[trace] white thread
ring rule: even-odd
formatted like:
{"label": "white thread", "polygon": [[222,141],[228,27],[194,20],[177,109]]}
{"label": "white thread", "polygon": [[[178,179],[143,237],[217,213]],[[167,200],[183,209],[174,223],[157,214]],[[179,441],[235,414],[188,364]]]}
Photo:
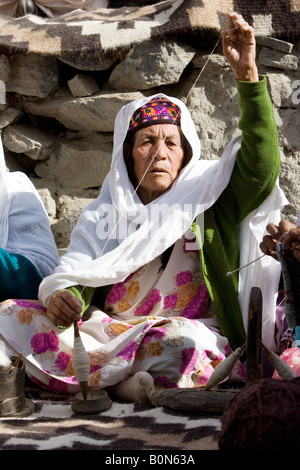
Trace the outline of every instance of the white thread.
{"label": "white thread", "polygon": [[214,371],[208,381],[203,390],[208,390],[217,385],[222,381],[229,375],[238,359],[240,358],[246,347],[246,342],[243,346],[239,347],[229,356],[223,360],[215,367]]}
{"label": "white thread", "polygon": [[262,345],[266,352],[268,356],[270,361],[282,379],[287,380],[293,380],[296,376],[296,375],[293,369],[282,359],[275,353],[271,350],[260,340],[260,344]]}
{"label": "white thread", "polygon": [[87,382],[89,377],[90,365],[89,355],[87,353],[81,340],[80,336],[76,336],[74,339],[73,353],[72,362],[73,369],[76,377],[79,383],[82,382]]}
{"label": "white thread", "polygon": [[242,266],[238,268],[233,271],[231,271],[227,272],[226,276],[228,277],[232,276],[233,273],[237,272],[246,267],[259,260],[265,256],[267,255],[265,254],[263,254],[263,255]]}
{"label": "white thread", "polygon": [[[248,263],[233,271],[230,271],[226,273],[227,277],[229,277],[234,273],[241,270],[242,269],[246,267],[259,260],[265,256],[266,256],[266,253]],[[283,238],[284,240],[285,235],[289,233],[290,232],[286,232],[279,238],[278,243],[282,242]]]}

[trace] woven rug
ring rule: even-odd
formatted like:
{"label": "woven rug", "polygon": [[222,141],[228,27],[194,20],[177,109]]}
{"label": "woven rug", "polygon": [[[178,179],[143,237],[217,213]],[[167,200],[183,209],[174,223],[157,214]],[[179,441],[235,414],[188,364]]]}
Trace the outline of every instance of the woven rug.
{"label": "woven rug", "polygon": [[221,428],[221,415],[210,415],[197,411],[177,411],[161,407],[156,407],[119,402],[114,400],[111,407],[106,411],[95,414],[82,415],[72,411],[72,397],[59,395],[39,389],[34,386],[26,388],[26,406],[23,412],[24,416],[13,416],[0,418],[0,450],[98,450],[107,451],[109,457],[112,451],[156,451],[160,453],[166,451],[172,454],[204,450],[218,450],[218,438]]}
{"label": "woven rug", "polygon": [[93,11],[55,19],[45,18],[41,16],[29,15],[19,18],[11,18],[0,15],[0,53],[13,53],[17,52],[55,55],[63,59],[77,54],[103,60],[104,55],[128,50],[135,44],[154,39],[174,37],[197,38],[198,45],[202,34],[217,33],[226,26],[226,16],[228,12],[237,11],[244,15],[245,19],[254,26],[257,35],[296,39],[300,34],[300,4],[299,0],[224,0],[168,0],[151,3],[147,1],[128,1],[124,0],[118,3],[123,7],[101,9]]}

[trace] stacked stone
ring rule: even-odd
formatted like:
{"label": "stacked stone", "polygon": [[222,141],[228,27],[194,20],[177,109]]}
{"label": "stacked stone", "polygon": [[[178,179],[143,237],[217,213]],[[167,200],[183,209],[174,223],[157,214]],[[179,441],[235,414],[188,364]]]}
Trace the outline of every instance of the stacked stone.
{"label": "stacked stone", "polygon": [[[209,51],[199,50],[185,43],[168,40],[138,44],[122,56],[111,56],[92,63],[82,60],[63,62],[56,57],[18,54],[10,55],[0,55],[0,80],[5,84],[6,96],[0,107],[0,127],[9,170],[25,171],[38,189],[47,209],[58,246],[65,247],[68,243],[71,231],[81,211],[98,193],[110,165],[115,115],[121,107],[131,101],[160,91],[185,100],[190,110],[202,143],[202,157],[210,159],[219,158],[225,145],[240,132],[237,128],[239,117],[238,98],[233,74],[219,48],[209,59]],[[281,185],[290,202],[284,215],[295,219],[299,207],[300,183],[300,135],[298,127],[300,112],[300,43],[293,44],[272,38],[257,38],[259,72],[267,75],[279,131],[279,142],[282,154]]]}

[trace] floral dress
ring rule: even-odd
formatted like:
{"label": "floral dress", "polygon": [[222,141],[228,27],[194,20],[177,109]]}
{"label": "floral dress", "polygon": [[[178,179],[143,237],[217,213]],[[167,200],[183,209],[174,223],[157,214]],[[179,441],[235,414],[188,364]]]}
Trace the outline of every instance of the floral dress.
{"label": "floral dress", "polygon": [[[184,249],[186,238],[175,242],[170,258],[163,267],[161,256],[111,288],[106,298],[103,311],[96,306],[89,307],[87,319],[79,321],[80,335],[90,360],[89,387],[96,389],[102,389],[120,382],[141,370],[149,372],[153,376],[157,389],[176,387],[197,387],[205,385],[217,364],[231,352],[227,339],[220,334],[213,308],[206,289],[201,272],[198,253]],[[7,344],[18,353],[22,353],[25,360],[27,372],[31,379],[42,386],[59,392],[76,393],[80,390],[72,366],[72,359],[74,336],[74,328],[62,329],[55,327],[45,315],[46,309],[39,301],[25,300],[8,300],[0,304],[0,333]],[[246,371],[238,361],[230,376],[236,380],[244,380]]]}

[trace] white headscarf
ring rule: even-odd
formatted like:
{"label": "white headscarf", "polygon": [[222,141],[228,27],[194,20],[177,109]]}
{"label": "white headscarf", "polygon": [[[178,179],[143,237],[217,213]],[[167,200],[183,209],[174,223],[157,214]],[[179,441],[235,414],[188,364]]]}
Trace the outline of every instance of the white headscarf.
{"label": "white headscarf", "polygon": [[53,270],[58,263],[58,253],[50,227],[48,216],[38,193],[36,189],[27,176],[21,172],[9,172],[6,168],[5,159],[0,135],[0,247],[11,253],[21,254],[31,261],[35,266],[42,277],[48,276]]}
{"label": "white headscarf", "polygon": [[[110,171],[104,181],[98,198],[83,211],[71,236],[71,240],[66,254],[61,257],[60,262],[53,275],[43,281],[40,287],[40,298],[46,305],[54,292],[65,287],[78,284],[96,287],[121,281],[128,275],[160,255],[186,232],[197,215],[202,213],[214,203],[228,183],[234,165],[235,157],[239,145],[236,141],[228,148],[220,162],[199,160],[201,152],[201,145],[193,121],[187,108],[179,99],[170,99],[181,108],[181,129],[192,147],[193,153],[191,160],[183,169],[171,188],[152,203],[147,205],[142,204],[129,179],[123,156],[123,143],[128,130],[130,119],[134,111],[152,99],[158,97],[167,97],[160,93],[150,97],[146,97],[128,104],[121,109],[116,117],[114,133],[114,146]],[[109,210],[114,221],[108,229],[109,240],[101,238],[104,224],[107,219],[106,208]],[[156,210],[163,210],[163,221],[158,230],[152,224]],[[116,222],[118,230],[111,234]],[[127,237],[117,232],[121,230]]]}
{"label": "white headscarf", "polygon": [[[83,285],[95,287],[111,284],[122,281],[130,274],[157,257],[186,233],[192,222],[214,204],[229,182],[234,165],[237,152],[240,147],[240,138],[234,139],[225,150],[220,160],[201,160],[201,145],[191,116],[186,106],[179,99],[167,97],[181,109],[181,130],[191,145],[193,153],[192,157],[170,189],[150,204],[143,206],[130,181],[123,156],[123,143],[127,133],[130,119],[134,111],[154,98],[167,96],[160,93],[133,102],[123,107],[116,117],[114,133],[114,146],[110,170],[104,182],[98,198],[83,211],[71,236],[70,244],[65,255],[61,257],[59,265],[52,274],[41,283],[39,294],[40,298],[46,306],[55,291],[74,285]],[[244,242],[240,244],[242,263],[250,262],[257,255],[258,245],[257,237],[262,236],[271,213],[278,219],[280,215],[279,210],[285,200],[277,185],[265,204],[247,218],[241,229],[241,241],[247,237],[246,247]],[[242,281],[241,300],[245,298],[245,288],[248,292],[255,283],[255,276],[248,281],[244,275]],[[153,227],[152,223],[159,209],[163,212],[163,223]],[[108,219],[106,209],[110,211],[112,222],[108,228],[105,224]],[[243,307],[245,320],[248,314],[248,304]],[[263,261],[262,260],[255,269],[259,275]],[[272,303],[275,297],[271,295]]]}

